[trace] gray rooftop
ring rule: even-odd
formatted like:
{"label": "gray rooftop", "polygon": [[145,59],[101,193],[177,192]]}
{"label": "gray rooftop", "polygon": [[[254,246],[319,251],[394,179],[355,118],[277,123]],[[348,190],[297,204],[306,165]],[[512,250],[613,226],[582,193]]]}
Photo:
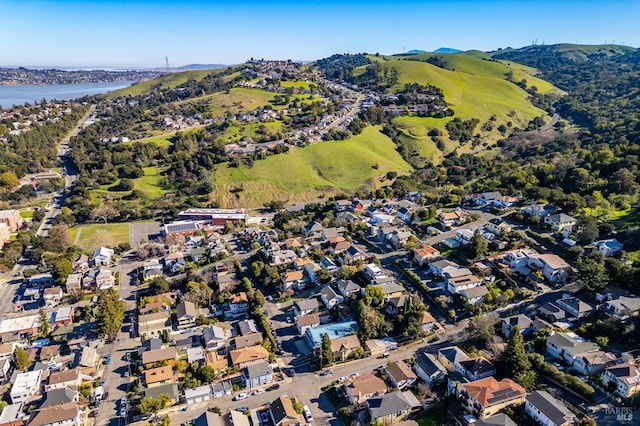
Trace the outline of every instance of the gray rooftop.
{"label": "gray rooftop", "polygon": [[569,411],[565,405],[560,401],[551,396],[547,391],[535,391],[526,397],[526,402],[534,406],[555,424],[559,425],[572,422],[573,419],[575,419],[575,415]]}
{"label": "gray rooftop", "polygon": [[243,369],[243,376],[250,378],[254,377],[258,377],[273,373],[271,366],[266,362],[260,362],[253,364],[249,365]]}

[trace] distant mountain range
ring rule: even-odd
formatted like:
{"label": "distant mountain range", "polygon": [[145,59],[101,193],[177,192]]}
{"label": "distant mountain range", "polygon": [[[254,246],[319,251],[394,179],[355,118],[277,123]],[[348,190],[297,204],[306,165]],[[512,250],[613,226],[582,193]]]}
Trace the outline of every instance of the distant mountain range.
{"label": "distant mountain range", "polygon": [[190,64],[179,67],[173,68],[171,69],[175,70],[204,70],[222,68],[226,67],[229,65],[219,64]]}
{"label": "distant mountain range", "polygon": [[[431,53],[458,53],[463,51],[457,49],[444,47],[441,47]],[[428,53],[430,53],[424,50],[414,49],[407,52],[405,53],[411,55],[417,54]]]}

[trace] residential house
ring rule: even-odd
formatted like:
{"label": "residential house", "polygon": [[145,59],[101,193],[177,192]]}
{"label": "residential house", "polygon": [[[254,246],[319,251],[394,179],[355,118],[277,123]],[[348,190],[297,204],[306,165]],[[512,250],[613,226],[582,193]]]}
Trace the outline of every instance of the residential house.
{"label": "residential house", "polygon": [[5,224],[9,228],[11,232],[15,232],[19,230],[23,227],[23,219],[18,210],[12,210],[0,210],[0,224]]}
{"label": "residential house", "polygon": [[404,246],[412,235],[411,231],[407,230],[395,230],[389,235],[387,239],[395,248],[399,248]]}
{"label": "residential house", "polygon": [[248,312],[249,308],[249,300],[247,294],[244,292],[237,292],[229,296],[228,302],[231,313],[234,316],[244,314]]}
{"label": "residential house", "polygon": [[461,225],[465,223],[470,217],[468,213],[460,209],[456,209],[450,212],[439,212],[438,217],[438,221],[442,228],[448,228]]}
{"label": "residential house", "polygon": [[288,265],[292,264],[294,260],[298,257],[294,251],[288,249],[286,250],[277,250],[269,251],[268,255],[269,259],[269,266],[279,266]]}
{"label": "residential house", "polygon": [[202,246],[204,240],[204,236],[200,235],[187,235],[185,239],[184,247],[188,250],[191,250]]}
{"label": "residential house", "polygon": [[57,389],[47,392],[43,395],[42,402],[38,408],[42,409],[49,407],[77,401],[79,397],[77,389],[69,388],[60,388],[62,389]]}
{"label": "residential house", "polygon": [[389,424],[396,423],[405,419],[415,410],[421,406],[420,402],[417,400],[411,391],[396,391],[378,396],[374,396],[367,401],[367,405],[372,422],[379,422],[383,424]]}
{"label": "residential house", "polygon": [[149,281],[155,278],[163,276],[163,265],[157,259],[153,259],[144,263],[142,269],[142,275],[143,281]]}
{"label": "residential house", "polygon": [[177,352],[175,347],[169,347],[167,348],[147,351],[143,352],[141,357],[142,363],[146,369],[150,369],[157,363],[162,363],[170,366],[175,364],[175,361],[177,357]]}
{"label": "residential house", "polygon": [[541,270],[544,277],[549,281],[554,283],[565,281],[572,272],[572,268],[568,263],[558,256],[553,254],[542,254],[528,259],[527,266],[533,270]]}
{"label": "residential house", "polygon": [[348,241],[344,240],[340,241],[337,241],[330,246],[330,253],[334,255],[335,256],[340,254],[344,252],[349,249],[352,245],[352,243]]}
{"label": "residential house", "polygon": [[339,200],[335,201],[334,206],[336,212],[342,212],[349,211],[351,208],[351,201],[349,200]]}
{"label": "residential house", "polygon": [[305,237],[313,239],[321,239],[322,233],[322,232],[324,228],[320,223],[314,221],[304,226],[303,231],[305,235]]}
{"label": "residential house", "polygon": [[621,319],[632,316],[636,316],[640,310],[640,297],[632,297],[622,296],[617,299],[607,301],[603,304],[602,309],[608,315]]}
{"label": "residential house", "polygon": [[299,335],[304,335],[307,328],[312,328],[320,326],[320,318],[318,313],[314,312],[309,314],[304,315],[300,315],[295,318],[296,327],[298,331]]}
{"label": "residential house", "polygon": [[169,402],[171,405],[175,404],[179,401],[180,395],[177,384],[165,384],[143,389],[143,398],[156,398],[163,394],[168,394],[170,399]]}
{"label": "residential house", "polygon": [[397,219],[405,223],[410,224],[413,213],[413,209],[409,207],[406,207],[402,206],[397,210],[396,215]]}
{"label": "residential house", "polygon": [[418,263],[419,265],[424,267],[431,260],[439,257],[441,252],[432,246],[427,244],[424,244],[414,250],[414,258]]}
{"label": "residential house", "polygon": [[468,229],[464,228],[466,229],[460,229],[456,231],[455,239],[462,245],[464,246],[468,245],[471,241],[475,234],[475,229]]}
{"label": "residential house", "polygon": [[489,220],[485,227],[486,230],[496,235],[504,235],[509,234],[512,230],[512,226],[503,220],[499,218],[494,218]]}
{"label": "residential house", "polygon": [[282,282],[281,289],[284,293],[289,290],[301,291],[305,289],[306,285],[306,280],[302,271],[287,271],[282,277]]}
{"label": "residential house", "polygon": [[50,374],[48,380],[48,384],[44,386],[46,391],[50,391],[55,389],[59,389],[67,387],[73,387],[77,388],[81,384],[83,377],[78,367],[73,369],[65,370],[59,372],[55,372]]}
{"label": "residential house", "polygon": [[456,346],[449,346],[451,347],[442,348],[438,350],[437,355],[437,360],[450,372],[452,372],[460,370],[460,362],[465,361],[470,359],[466,353]]}
{"label": "residential house", "polygon": [[78,366],[80,369],[81,374],[89,375],[95,373],[99,358],[97,352],[95,348],[90,346],[86,346],[82,348],[82,349],[78,363]]}
{"label": "residential house", "polygon": [[441,258],[435,258],[429,261],[429,269],[432,274],[437,277],[442,277],[444,273],[456,269],[460,268],[460,265],[447,259]]}
{"label": "residential house", "polygon": [[498,191],[493,191],[491,192],[486,192],[477,194],[477,193],[468,194],[465,198],[465,200],[469,201],[478,206],[485,206],[491,204],[496,200],[500,199],[503,195]]}
{"label": "residential house", "polygon": [[198,309],[194,303],[189,301],[183,301],[178,303],[176,307],[176,316],[178,323],[178,329],[186,329],[191,328],[196,326],[196,320],[199,315]]}
{"label": "residential house", "polygon": [[601,253],[606,257],[611,257],[615,255],[620,252],[623,248],[623,244],[616,239],[606,239],[604,240],[599,240],[594,243],[594,250],[595,250]]}
{"label": "residential house", "polygon": [[12,360],[9,358],[2,358],[4,359],[0,359],[0,383],[1,383],[10,378],[10,374],[12,370]]}
{"label": "residential house", "polygon": [[421,324],[421,328],[423,333],[428,333],[437,330],[438,326],[437,322],[433,316],[427,311],[424,311],[422,317]]}
{"label": "residential house", "polygon": [[595,352],[599,350],[599,346],[594,343],[586,341],[575,334],[571,332],[566,333],[560,332],[555,332],[547,338],[546,345],[546,351],[550,356],[563,361],[569,366],[573,366],[574,362],[580,355],[591,352]]}
{"label": "residential house", "polygon": [[339,279],[336,283],[337,288],[339,293],[345,298],[353,295],[357,295],[361,291],[361,287],[350,280]]}
{"label": "residential house", "polygon": [[228,361],[226,356],[221,355],[216,351],[205,352],[205,361],[207,365],[211,367],[214,371],[219,372],[225,370],[228,366]]}
{"label": "residential house", "polygon": [[82,422],[81,412],[78,407],[78,403],[74,401],[33,411],[30,416],[28,421],[28,425],[33,426],[81,426]]}
{"label": "residential house", "polygon": [[274,426],[297,426],[303,423],[302,417],[295,411],[291,399],[284,395],[282,395],[272,402],[269,408],[269,413]]}
{"label": "residential house", "polygon": [[404,361],[400,360],[387,365],[386,370],[387,379],[392,386],[396,388],[403,389],[409,387],[413,385],[418,378],[408,365]]}
{"label": "residential house", "polygon": [[175,384],[175,378],[173,372],[173,368],[170,366],[166,366],[164,367],[159,367],[146,370],[143,372],[144,382],[147,387],[163,385],[164,384]]}
{"label": "residential house", "polygon": [[[227,423],[223,419],[219,414],[207,410],[190,423],[194,426],[223,426]],[[243,413],[238,413],[245,417]],[[237,426],[243,426],[241,425],[234,425]],[[195,401],[191,402],[195,404]]]}
{"label": "residential house", "polygon": [[614,354],[598,350],[597,351],[582,353],[575,359],[572,368],[578,374],[588,376],[596,375],[601,372],[606,368],[612,365],[617,361],[617,357]]}
{"label": "residential house", "polygon": [[39,356],[41,362],[48,362],[55,361],[60,355],[60,351],[61,345],[46,345],[41,348]]}
{"label": "residential house", "polygon": [[378,278],[383,278],[387,276],[387,272],[378,265],[374,263],[370,263],[365,266],[364,271],[366,278],[371,282]]}
{"label": "residential house", "polygon": [[345,392],[350,405],[362,405],[366,403],[368,399],[385,394],[387,390],[387,387],[384,381],[372,373],[368,372],[354,377],[350,377],[345,385]]}
{"label": "residential house", "polygon": [[625,363],[614,365],[607,368],[602,372],[602,379],[604,387],[609,389],[613,389],[615,394],[622,398],[630,398],[640,392],[640,369],[635,365],[629,362],[625,362]]}
{"label": "residential house", "polygon": [[233,391],[232,385],[230,381],[223,381],[212,384],[213,398],[220,398],[226,396],[232,395]]}
{"label": "residential house", "polygon": [[72,267],[74,272],[79,273],[83,272],[89,268],[89,257],[85,254],[80,254],[72,263]]}
{"label": "residential house", "polygon": [[138,317],[138,329],[140,335],[146,338],[153,336],[158,336],[163,333],[168,333],[172,331],[172,326],[170,316],[170,312],[166,310],[163,311],[147,313]]}
{"label": "residential house", "polygon": [[171,273],[176,274],[182,272],[186,267],[186,262],[184,258],[184,253],[180,251],[171,253],[164,258],[165,269]]}
{"label": "residential house", "polygon": [[98,267],[103,266],[107,266],[112,263],[112,261],[115,251],[111,249],[104,247],[100,247],[96,249],[93,255],[93,262],[94,266]]}
{"label": "residential house", "polygon": [[63,292],[61,287],[51,287],[49,288],[45,288],[43,292],[43,300],[47,308],[51,308],[56,306],[62,302],[63,296]]}
{"label": "residential house", "polygon": [[[17,404],[12,404],[5,406],[0,415],[0,426],[24,426],[27,424],[28,418],[25,417],[23,410],[23,404],[19,403]],[[0,227],[7,227],[3,224],[0,224]]]}
{"label": "residential house", "polygon": [[459,293],[463,290],[465,290],[480,286],[484,280],[475,275],[471,274],[455,277],[449,278],[446,280],[447,286],[447,291],[451,294]]}
{"label": "residential house", "polygon": [[331,285],[327,285],[321,289],[320,294],[320,298],[323,303],[327,309],[331,309],[336,306],[340,304],[344,301],[344,297],[336,292]]}
{"label": "residential house", "polygon": [[567,315],[567,312],[561,309],[552,302],[545,302],[538,310],[538,314],[543,318],[551,322],[564,321]]}
{"label": "residential house", "polygon": [[358,336],[355,334],[348,335],[334,338],[331,339],[331,349],[333,353],[334,360],[340,361],[344,361],[351,357],[355,351],[361,348],[360,342]]}
{"label": "residential house", "polygon": [[67,293],[73,295],[77,296],[81,293],[82,285],[82,281],[83,275],[80,273],[69,274],[65,283],[65,288]]}
{"label": "residential house", "polygon": [[324,228],[322,229],[320,239],[323,241],[331,240],[336,238],[341,237],[344,235],[345,230],[342,226],[337,228],[333,227],[331,228]]}
{"label": "residential house", "polygon": [[404,294],[405,288],[401,285],[392,282],[392,283],[381,285],[376,285],[373,287],[379,287],[382,291],[386,302],[387,301],[393,298],[399,297]]}
{"label": "residential house", "polygon": [[304,271],[306,274],[310,283],[316,284],[317,280],[317,275],[322,269],[322,268],[319,264],[314,262],[310,262],[304,266]]}
{"label": "residential house", "polygon": [[249,365],[243,368],[242,373],[242,379],[245,389],[251,390],[269,383],[273,380],[273,371],[268,362],[264,361]]}
{"label": "residential house", "polygon": [[351,246],[339,255],[338,261],[343,265],[351,265],[357,262],[363,261],[366,259],[366,255],[359,249],[355,245],[351,245]]}
{"label": "residential house", "polygon": [[261,333],[258,329],[255,320],[251,319],[245,319],[247,320],[242,320],[238,322],[238,329],[241,336],[246,336],[252,334],[261,334]]}
{"label": "residential house", "polygon": [[575,297],[564,297],[554,302],[557,306],[567,312],[569,318],[581,318],[590,314],[594,309],[592,306],[586,303]]}
{"label": "residential house", "polygon": [[537,216],[543,220],[546,216],[555,212],[555,208],[548,204],[532,204],[522,208],[522,211],[531,216]]}
{"label": "residential house", "polygon": [[204,349],[200,346],[195,347],[190,347],[186,348],[187,362],[191,365],[195,363],[206,362],[205,354]]}
{"label": "residential house", "polygon": [[508,317],[501,320],[501,333],[505,338],[509,338],[514,328],[517,326],[521,334],[524,335],[528,334],[531,330],[530,327],[533,321],[526,316],[522,314],[512,316]]}
{"label": "residential house", "polygon": [[195,388],[189,389],[184,389],[185,399],[188,406],[208,401],[213,398],[212,388],[210,384],[206,384]]}
{"label": "residential house", "polygon": [[513,207],[518,201],[519,200],[515,198],[507,195],[501,195],[501,196],[494,199],[492,203],[494,207],[500,208],[505,209],[503,208]]}
{"label": "residential house", "polygon": [[574,227],[577,222],[576,219],[563,213],[557,214],[550,214],[544,217],[544,223],[550,226],[553,231],[561,232],[566,229],[570,230]]}
{"label": "residential house", "polygon": [[386,299],[385,304],[385,309],[388,314],[392,316],[396,316],[404,312],[405,306],[409,296],[402,294]]}
{"label": "residential house", "polygon": [[216,350],[220,349],[224,347],[226,343],[226,334],[224,329],[218,326],[213,325],[208,327],[203,330],[203,337],[204,345],[207,350]]}
{"label": "residential house", "polygon": [[435,355],[425,352],[420,352],[417,356],[413,368],[417,376],[423,380],[429,387],[432,387],[444,380],[447,374],[447,371],[437,359]]}
{"label": "residential house", "polygon": [[469,380],[472,381],[478,380],[495,375],[496,371],[494,365],[486,359],[482,357],[477,357],[471,359],[460,361],[457,366],[456,371],[461,374]]}
{"label": "residential house", "polygon": [[472,423],[473,426],[518,426],[510,417],[503,413],[499,413],[492,416],[488,417],[484,419],[479,419]]}
{"label": "residential house", "polygon": [[489,417],[508,406],[524,404],[527,393],[522,386],[510,379],[505,379],[498,381],[493,377],[488,377],[468,383],[462,385],[463,390],[461,395],[463,407],[477,418],[484,418]]}
{"label": "residential house", "polygon": [[269,360],[269,353],[265,348],[259,345],[243,348],[230,351],[229,355],[233,366],[239,369],[246,367],[246,366]]}
{"label": "residential house", "polygon": [[545,391],[536,390],[526,397],[525,408],[525,412],[530,416],[541,426],[568,426],[574,424],[576,417],[572,412],[568,410],[564,403],[555,398]]}
{"label": "residential house", "polygon": [[486,296],[489,292],[487,287],[483,285],[479,286],[465,289],[460,291],[459,294],[466,299],[467,302],[472,305],[475,305],[483,302]]}
{"label": "residential house", "polygon": [[19,373],[17,374],[14,380],[9,394],[12,404],[20,403],[24,403],[33,396],[40,394],[42,370],[36,370]]}
{"label": "residential house", "polygon": [[313,298],[306,299],[298,300],[294,303],[294,312],[296,316],[309,314],[314,312],[318,312],[319,308],[319,304],[317,299]]}

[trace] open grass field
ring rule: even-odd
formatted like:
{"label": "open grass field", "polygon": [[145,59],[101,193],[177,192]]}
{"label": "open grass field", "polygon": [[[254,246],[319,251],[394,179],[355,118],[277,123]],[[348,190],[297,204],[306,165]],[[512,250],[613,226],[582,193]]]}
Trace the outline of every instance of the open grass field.
{"label": "open grass field", "polygon": [[219,138],[221,140],[230,143],[236,142],[240,140],[244,137],[248,137],[255,139],[261,135],[256,131],[263,125],[268,135],[274,135],[283,129],[283,123],[280,121],[270,121],[272,122],[256,123],[241,123],[232,125],[228,127],[225,134]]}
{"label": "open grass field", "polygon": [[203,79],[206,76],[213,73],[220,72],[220,70],[194,70],[168,74],[153,80],[146,81],[134,84],[131,86],[110,92],[104,96],[108,99],[112,99],[123,96],[136,96],[144,93],[148,91],[154,86],[159,85],[160,88],[174,88],[183,84],[192,78],[198,81]]}
{"label": "open grass field", "polygon": [[[205,96],[191,99],[184,102],[191,102],[206,99],[209,101],[213,114],[217,116],[223,115],[227,112],[235,113],[252,111],[257,108],[271,105],[275,111],[282,109],[287,105],[276,105],[272,103],[275,93],[260,89],[239,87],[231,89],[227,92],[220,92]],[[297,99],[307,102],[316,102],[320,100],[318,97],[303,95],[292,95],[291,100]]]}
{"label": "open grass field", "polygon": [[133,141],[121,143],[125,146],[127,145],[131,145],[137,142],[153,144],[159,147],[163,147],[167,148],[173,145],[170,139],[174,136],[176,132],[170,132],[172,133],[167,133],[135,140]]}
{"label": "open grass field", "polygon": [[304,81],[298,80],[294,81],[281,81],[280,84],[283,87],[288,88],[292,88],[309,90],[312,83]]}
{"label": "open grass field", "polygon": [[304,148],[295,149],[288,153],[271,156],[264,160],[255,162],[252,168],[244,166],[232,168],[225,164],[216,170],[216,190],[212,193],[215,200],[226,206],[241,205],[257,207],[272,199],[291,199],[287,194],[312,199],[320,193],[327,194],[343,190],[351,191],[364,187],[375,188],[386,180],[385,176],[388,171],[396,171],[400,175],[410,173],[411,167],[398,154],[392,141],[380,132],[380,127],[366,127],[362,134],[345,141],[333,141],[317,143]]}
{"label": "open grass field", "polygon": [[77,244],[82,251],[90,252],[101,246],[107,246],[114,247],[119,244],[129,242],[129,223],[116,224],[98,224],[84,225],[70,228],[69,231],[72,243]]}
{"label": "open grass field", "polygon": [[169,191],[162,187],[161,182],[163,178],[161,175],[162,170],[156,167],[145,167],[144,170],[145,175],[139,178],[133,179],[134,188],[143,192],[147,198],[154,199],[166,194]]}

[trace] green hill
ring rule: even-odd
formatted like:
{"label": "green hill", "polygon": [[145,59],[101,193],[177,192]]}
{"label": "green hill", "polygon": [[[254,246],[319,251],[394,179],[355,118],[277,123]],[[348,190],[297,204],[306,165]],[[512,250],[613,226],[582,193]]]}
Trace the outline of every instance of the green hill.
{"label": "green hill", "polygon": [[[501,125],[523,128],[535,117],[544,116],[549,120],[547,113],[531,104],[528,93],[512,81],[525,80],[528,87],[535,85],[540,93],[563,93],[548,82],[531,75],[536,70],[519,64],[493,60],[487,55],[461,53],[457,54],[438,54],[428,53],[419,55],[388,57],[381,58],[370,56],[370,60],[377,61],[381,64],[384,73],[390,73],[394,69],[397,74],[397,83],[389,89],[393,92],[399,91],[408,83],[430,84],[438,87],[443,91],[445,101],[456,114],[452,117],[439,118],[408,116],[398,117],[393,120],[403,133],[399,139],[413,158],[412,163],[419,166],[428,161],[437,163],[443,155],[457,148],[459,152],[469,152],[478,148],[467,144],[461,147],[457,141],[450,140],[445,124],[457,117],[463,120],[478,119],[479,123],[473,133],[481,135],[482,145],[489,146],[505,136],[496,129]],[[444,150],[437,148],[432,139],[426,135],[433,129],[438,129],[443,135]],[[493,118],[490,130],[483,130],[482,126]],[[360,67],[355,73],[363,73],[365,67]],[[511,81],[507,80],[507,74],[512,74]]]}
{"label": "green hill", "polygon": [[134,85],[110,92],[105,95],[105,98],[109,99],[113,99],[124,96],[137,96],[149,91],[153,87],[159,87],[165,89],[177,87],[185,83],[190,79],[201,80],[206,76],[213,73],[221,72],[222,69],[218,70],[194,70],[168,74],[155,79],[133,84]]}
{"label": "green hill", "polygon": [[211,199],[226,207],[239,206],[261,206],[269,200],[279,199],[291,202],[312,200],[324,195],[329,195],[344,191],[352,191],[362,188],[374,189],[384,183],[390,183],[386,178],[387,172],[394,171],[401,175],[411,172],[411,166],[400,157],[393,142],[380,132],[380,126],[365,128],[361,134],[344,141],[333,141],[318,143],[302,148],[294,148],[288,153],[271,156],[263,160],[254,162],[253,167],[244,166],[232,167],[226,164],[218,166],[215,172],[215,186]]}

